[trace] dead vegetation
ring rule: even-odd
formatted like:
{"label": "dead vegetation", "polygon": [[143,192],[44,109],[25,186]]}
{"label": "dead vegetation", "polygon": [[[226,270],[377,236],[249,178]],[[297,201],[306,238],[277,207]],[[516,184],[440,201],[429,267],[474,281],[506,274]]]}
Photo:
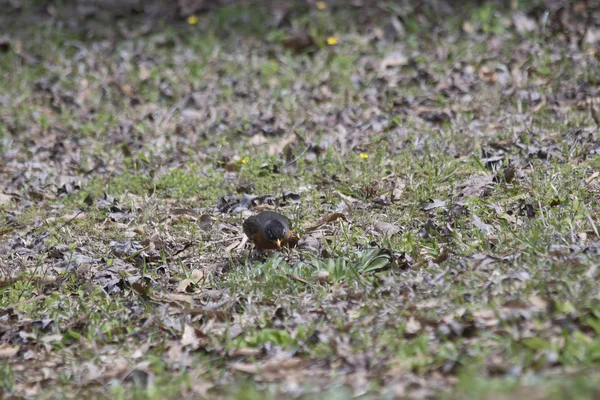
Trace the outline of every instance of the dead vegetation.
{"label": "dead vegetation", "polygon": [[[460,5],[444,2],[315,2],[213,6],[184,11],[155,1],[136,5],[118,16],[106,5],[9,2],[0,18],[7,30],[0,40],[0,208],[0,393],[6,398],[260,398],[269,397],[512,398],[595,397],[599,360],[600,309],[598,299],[599,95],[600,9],[592,2],[568,3],[547,0],[525,4],[494,2]],[[260,210],[277,210],[290,218],[300,239],[297,247],[254,257],[242,231],[242,220]]]}

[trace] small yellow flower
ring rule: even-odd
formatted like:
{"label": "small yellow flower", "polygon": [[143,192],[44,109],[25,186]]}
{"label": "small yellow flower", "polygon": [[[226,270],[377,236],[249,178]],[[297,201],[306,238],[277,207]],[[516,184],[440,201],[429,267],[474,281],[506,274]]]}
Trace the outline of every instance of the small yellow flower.
{"label": "small yellow flower", "polygon": [[327,6],[325,2],[323,1],[318,1],[316,4],[317,9],[322,10],[324,10],[326,7]]}
{"label": "small yellow flower", "polygon": [[242,158],[241,161],[242,164],[247,164],[248,160],[246,158]]}
{"label": "small yellow flower", "polygon": [[335,45],[339,42],[338,41],[337,37],[333,36],[331,36],[327,38],[327,44],[331,46]]}
{"label": "small yellow flower", "polygon": [[360,153],[359,156],[362,159],[368,159],[369,155],[364,153]]}
{"label": "small yellow flower", "polygon": [[193,25],[197,24],[199,20],[197,16],[193,15],[192,15],[187,18],[187,22],[189,25]]}

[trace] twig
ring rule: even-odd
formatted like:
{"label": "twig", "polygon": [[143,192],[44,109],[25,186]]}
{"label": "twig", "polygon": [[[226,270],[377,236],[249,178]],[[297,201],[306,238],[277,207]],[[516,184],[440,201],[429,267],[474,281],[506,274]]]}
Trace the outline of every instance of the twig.
{"label": "twig", "polygon": [[48,296],[44,295],[39,295],[37,296],[36,296],[27,300],[26,300],[12,304],[5,308],[14,308],[28,304],[41,300],[45,299]]}
{"label": "twig", "polygon": [[589,104],[590,106],[590,110],[592,118],[596,124],[597,128],[600,129],[600,119],[595,109],[593,100],[590,100]]}
{"label": "twig", "polygon": [[596,237],[600,237],[599,233],[595,224],[590,215],[586,212],[585,215],[593,230],[596,236]]}
{"label": "twig", "polygon": [[310,148],[311,147],[306,141],[302,135],[295,130],[294,129],[294,134],[304,143],[305,147],[305,148],[297,157],[290,161],[283,165],[286,167],[293,164],[303,157]]}
{"label": "twig", "polygon": [[25,281],[29,282],[42,283],[53,283],[57,281],[57,277],[46,277],[24,276],[20,275],[22,276],[11,277],[0,279],[0,287],[10,285],[16,282]]}
{"label": "twig", "polygon": [[308,281],[301,278],[296,275],[291,275],[290,277],[291,279],[299,282],[304,284],[308,284],[309,283]]}
{"label": "twig", "polygon": [[184,97],[184,99],[170,109],[166,114],[162,116],[161,120],[158,122],[157,126],[158,130],[162,129],[163,125],[169,122],[171,118],[181,111],[182,108],[188,103],[191,98],[192,98],[190,93]]}
{"label": "twig", "polygon": [[183,248],[175,252],[171,255],[167,257],[166,258],[167,261],[170,261],[175,260],[178,255],[189,248],[190,247],[196,243],[192,241],[191,241],[186,244],[185,244]]}

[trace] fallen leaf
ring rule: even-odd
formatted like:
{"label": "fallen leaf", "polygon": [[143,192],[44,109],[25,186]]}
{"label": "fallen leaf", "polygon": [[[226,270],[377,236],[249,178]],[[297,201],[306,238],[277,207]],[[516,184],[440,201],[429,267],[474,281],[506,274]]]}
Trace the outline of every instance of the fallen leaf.
{"label": "fallen leaf", "polygon": [[195,350],[199,348],[205,343],[206,337],[200,330],[189,325],[185,325],[183,334],[181,340],[181,346],[188,346],[192,349]]}
{"label": "fallen leaf", "polygon": [[483,197],[488,194],[493,186],[494,176],[492,175],[473,175],[466,181],[458,185],[457,188],[460,189],[459,196],[464,198]]}
{"label": "fallen leaf", "polygon": [[122,223],[109,220],[107,220],[95,225],[100,229],[128,229],[129,225]]}
{"label": "fallen leaf", "polygon": [[528,17],[527,15],[522,12],[516,12],[513,16],[513,23],[518,33],[522,35],[526,33],[531,32],[537,29],[537,25],[536,21],[532,18]]}
{"label": "fallen leaf", "polygon": [[199,223],[198,225],[201,230],[205,231],[209,230],[212,227],[214,220],[210,215],[206,214],[202,214],[199,219]]}
{"label": "fallen leaf", "polygon": [[297,244],[300,249],[310,250],[313,251],[318,251],[321,246],[321,244],[318,237],[313,236],[304,236],[303,238],[299,240],[298,244]]}
{"label": "fallen leaf", "polygon": [[536,308],[542,311],[543,311],[547,310],[548,304],[548,302],[540,296],[538,295],[530,295],[528,299],[531,304]]}
{"label": "fallen leaf", "polygon": [[13,356],[18,353],[19,347],[20,346],[14,346],[8,343],[3,343],[5,344],[0,344],[0,358],[9,358]]}
{"label": "fallen leaf", "polygon": [[385,222],[376,222],[374,225],[374,230],[386,236],[392,236],[396,234],[400,231],[400,228],[391,223]]}
{"label": "fallen leaf", "polygon": [[410,336],[411,336],[415,335],[420,332],[420,331],[422,327],[420,322],[413,317],[411,317],[407,322],[405,326],[404,333]]}
{"label": "fallen leaf", "polygon": [[451,119],[452,119],[452,112],[449,110],[441,109],[430,107],[421,106],[416,108],[416,112],[419,117],[427,121],[435,123],[442,123]]}
{"label": "fallen leaf", "polygon": [[328,283],[330,274],[328,271],[322,270],[318,272],[316,277],[316,281],[320,283]]}
{"label": "fallen leaf", "polygon": [[197,283],[205,279],[204,271],[201,269],[197,269],[192,270],[191,274],[193,279],[195,283]]}
{"label": "fallen leaf", "polygon": [[446,248],[444,248],[446,247],[442,248],[438,256],[431,261],[435,262],[433,263],[440,264],[448,259],[448,256],[449,254]]}
{"label": "fallen leaf", "polygon": [[232,350],[229,352],[229,356],[233,357],[237,357],[244,356],[244,357],[251,356],[259,356],[262,350],[260,348],[250,347],[240,347],[242,348],[237,348]]}
{"label": "fallen leaf", "polygon": [[496,83],[498,79],[495,71],[492,69],[486,66],[482,66],[480,69],[479,74],[480,79],[487,83],[491,85]]}
{"label": "fallen leaf", "polygon": [[304,228],[304,232],[309,232],[313,231],[330,222],[336,221],[337,219],[341,219],[347,222],[347,220],[346,216],[342,213],[327,213],[320,219],[316,222]]}
{"label": "fallen leaf", "polygon": [[427,211],[432,210],[438,208],[445,208],[446,204],[446,202],[438,199],[432,199],[434,200],[430,200],[430,202],[423,204],[421,207],[422,210]]}
{"label": "fallen leaf", "polygon": [[201,218],[200,214],[190,209],[176,208],[170,211],[169,217],[172,222],[187,221],[185,220],[197,221]]}
{"label": "fallen leaf", "polygon": [[276,141],[270,145],[267,152],[269,156],[275,156],[283,153],[284,149],[288,146],[297,141],[297,135],[293,134],[286,138],[282,138]]}
{"label": "fallen leaf", "polygon": [[41,341],[45,343],[60,342],[63,340],[63,334],[56,334],[52,335],[48,335],[41,338]]}
{"label": "fallen leaf", "polygon": [[12,196],[4,194],[5,193],[0,193],[0,205],[4,205],[9,204],[12,200]]}
{"label": "fallen leaf", "polygon": [[296,32],[291,36],[285,39],[282,43],[285,48],[293,51],[299,53],[315,49],[316,47],[316,42],[312,36],[304,29],[303,29]]}
{"label": "fallen leaf", "polygon": [[472,222],[475,227],[481,232],[487,234],[492,234],[494,230],[492,226],[483,222],[477,215],[472,215]]}
{"label": "fallen leaf", "polygon": [[194,398],[208,398],[208,391],[214,387],[215,385],[211,382],[199,379],[198,380],[194,380],[190,388],[193,393],[198,397]]}
{"label": "fallen leaf", "polygon": [[393,188],[391,194],[391,198],[392,202],[400,200],[404,191],[406,187],[406,180],[401,178],[397,178],[394,183]]}
{"label": "fallen leaf", "polygon": [[190,278],[186,278],[182,280],[181,280],[177,287],[177,291],[181,293],[192,293],[194,290],[195,285]]}
{"label": "fallen leaf", "polygon": [[300,370],[310,362],[310,361],[296,357],[285,359],[272,359],[262,363],[233,363],[229,367],[237,371],[244,372],[250,374],[258,374],[269,375],[269,380],[274,378],[277,376],[284,376],[293,370]]}
{"label": "fallen leaf", "polygon": [[87,216],[88,215],[82,212],[77,212],[79,213],[67,214],[63,215],[59,217],[55,217],[47,218],[44,223],[48,223],[58,221],[65,221],[67,222],[77,220],[81,220],[86,218]]}
{"label": "fallen leaf", "polygon": [[403,52],[399,51],[394,51],[385,56],[380,65],[380,69],[384,70],[388,68],[399,67],[406,66],[409,62],[409,60]]}

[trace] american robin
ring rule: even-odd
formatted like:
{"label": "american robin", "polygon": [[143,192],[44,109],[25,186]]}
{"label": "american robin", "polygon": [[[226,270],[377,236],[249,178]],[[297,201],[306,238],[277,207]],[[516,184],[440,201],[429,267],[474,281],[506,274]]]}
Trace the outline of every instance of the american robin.
{"label": "american robin", "polygon": [[293,246],[298,243],[298,239],[291,230],[291,221],[284,215],[271,211],[264,211],[256,215],[248,218],[243,223],[243,228],[244,232],[255,245],[257,249],[276,249],[286,245]]}

